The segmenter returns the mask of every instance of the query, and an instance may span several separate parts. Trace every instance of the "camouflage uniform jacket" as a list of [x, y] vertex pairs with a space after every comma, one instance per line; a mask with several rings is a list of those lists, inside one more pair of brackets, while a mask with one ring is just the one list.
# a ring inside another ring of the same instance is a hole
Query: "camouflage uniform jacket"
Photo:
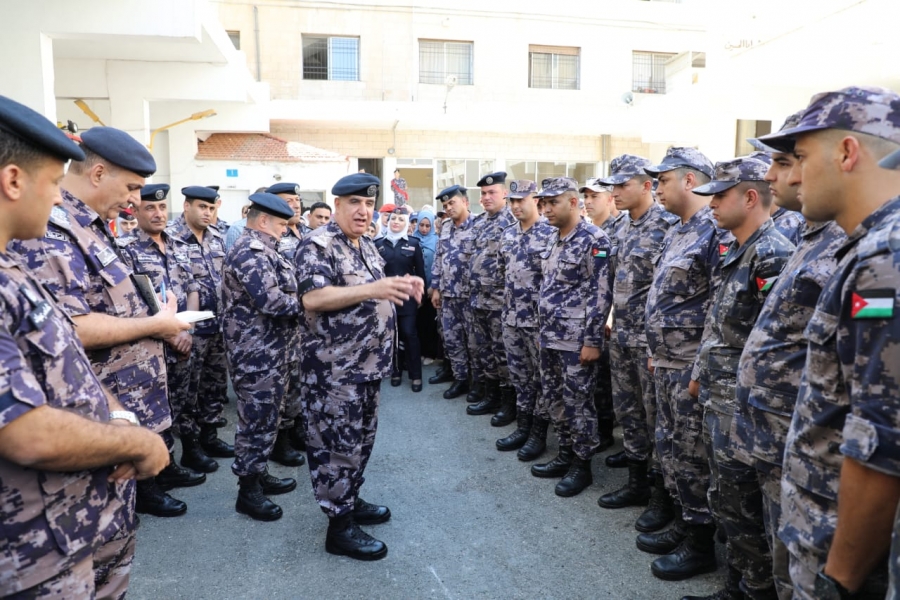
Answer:
[[257, 372], [274, 368], [297, 359], [294, 350], [300, 345], [299, 327], [302, 308], [297, 292], [298, 288], [293, 265], [277, 251], [279, 241], [273, 236], [247, 227], [228, 254], [223, 275], [223, 310], [225, 342], [230, 369], [248, 372]]
[[166, 231], [168, 235], [187, 245], [195, 279], [199, 285], [199, 310], [214, 312], [217, 318], [199, 322], [194, 325], [195, 335], [215, 335], [221, 331], [222, 323], [221, 307], [222, 275], [226, 254], [223, 234], [216, 226], [210, 226], [205, 230], [202, 243], [191, 230], [182, 214]]
[[647, 298], [653, 279], [654, 266], [663, 248], [664, 240], [667, 230], [679, 219], [666, 211], [658, 204], [654, 203], [638, 220], [628, 219], [619, 232], [619, 244], [613, 255], [616, 266], [613, 295], [615, 311], [613, 334], [617, 336], [618, 342], [623, 347], [639, 348], [647, 345], [645, 326], [645, 317]]
[[704, 406], [726, 414], [733, 414], [735, 403], [735, 388], [740, 354], [756, 321], [771, 285], [775, 282], [795, 248], [775, 227], [770, 218], [740, 246], [734, 240], [719, 261], [715, 278], [717, 284], [707, 317], [700, 350], [694, 364], [691, 378], [701, 383], [700, 401]]
[[681, 369], [692, 365], [699, 349], [713, 286], [712, 275], [719, 258], [719, 244], [723, 234], [730, 235], [717, 229], [710, 207], [705, 206], [685, 223], [673, 226], [667, 233], [663, 251], [656, 266], [653, 283], [648, 295], [646, 310], [646, 327], [648, 344], [653, 360], [653, 365], [668, 368]]
[[543, 273], [539, 301], [540, 347], [579, 353], [583, 345], [600, 349], [605, 338], [604, 331], [611, 304], [611, 284], [608, 263], [611, 246], [605, 233], [594, 225], [579, 220], [574, 229], [564, 238], [560, 239], [558, 230], [551, 234], [542, 269]]
[[736, 395], [737, 405], [734, 417], [734, 427], [737, 434], [731, 438], [732, 445], [756, 462], [759, 469], [780, 467], [783, 460], [786, 425], [791, 419], [806, 358], [808, 341], [803, 331], [811, 319], [820, 293], [837, 267], [836, 253], [846, 240], [846, 236], [836, 224], [832, 223], [807, 223], [800, 245], [787, 263], [781, 276], [774, 284], [746, 343], [740, 360]]
[[471, 213], [465, 222], [457, 226], [451, 219], [446, 222], [441, 230], [438, 246], [432, 270], [432, 279], [431, 288], [438, 290], [443, 297], [460, 298], [470, 298], [470, 268], [469, 264], [474, 248], [472, 237], [472, 231], [475, 218]]
[[618, 253], [618, 249], [621, 242], [620, 238], [621, 232], [624, 227], [629, 221], [629, 217], [627, 212], [623, 211], [615, 216], [611, 216], [598, 226], [606, 233], [609, 238], [612, 249], [610, 257], [610, 273], [615, 277]]
[[[387, 300], [369, 299], [341, 310], [320, 312], [306, 311], [301, 323], [302, 347], [301, 373], [305, 383], [322, 386], [329, 384], [345, 385], [377, 381], [391, 374], [396, 328], [396, 318], [393, 304]], [[335, 221], [316, 229], [304, 240], [295, 258], [300, 297], [313, 290], [331, 286], [347, 287], [370, 283], [384, 278], [384, 263], [373, 241], [363, 236], [358, 239], [358, 249], [345, 235]]]
[[471, 256], [471, 300], [473, 308], [485, 310], [497, 311], [503, 309], [505, 289], [502, 271], [501, 238], [505, 229], [516, 222], [508, 207], [504, 208], [493, 215], [485, 213], [477, 218], [472, 229], [472, 235], [474, 242], [474, 250]]
[[[45, 237], [39, 240], [14, 241], [10, 247], [20, 255], [37, 278], [51, 291], [68, 314], [75, 317], [95, 312], [121, 318], [148, 317], [148, 307], [131, 280], [131, 271], [118, 253], [116, 245], [103, 219], [82, 201], [62, 190], [63, 206], [53, 208]], [[165, 431], [171, 424], [163, 343], [158, 339], [144, 338], [136, 341], [87, 352], [98, 378], [128, 410], [135, 412], [142, 425], [156, 432]]]
[[790, 211], [780, 206], [772, 217], [774, 223], [777, 230], [796, 246], [799, 245], [804, 233], [805, 220], [799, 211]]
[[[782, 480], [784, 497], [793, 499], [785, 503], [780, 537], [795, 556], [799, 545], [820, 555], [830, 547], [837, 519], [837, 498], [843, 458], [849, 457], [871, 469], [900, 478], [900, 313], [897, 294], [900, 287], [900, 200], [897, 196], [863, 220], [837, 254], [838, 267], [823, 289], [806, 330], [809, 346], [792, 421], [787, 435]], [[797, 494], [797, 488], [807, 491], [804, 495]]]
[[[16, 261], [13, 255], [0, 252], [0, 430], [33, 409], [45, 405], [69, 411], [94, 421], [109, 421], [107, 399], [75, 334], [72, 323], [50, 295]], [[0, 459], [0, 506], [2, 510], [0, 545], [0, 595], [4, 597], [34, 586], [91, 556], [96, 550], [101, 513], [107, 502], [109, 468], [61, 473], [28, 468]]]
[[[300, 235], [296, 233], [289, 227], [279, 241], [278, 246], [278, 251], [287, 258], [289, 262], [293, 263], [297, 249], [298, 249], [303, 236], [302, 231]], [[299, 231], [301, 226], [297, 225]]]
[[504, 325], [522, 328], [538, 328], [538, 302], [542, 278], [542, 261], [558, 231], [544, 220], [539, 220], [526, 231], [522, 231], [521, 224], [517, 223], [504, 230], [502, 240], [502, 278], [505, 282], [505, 301], [502, 316]]

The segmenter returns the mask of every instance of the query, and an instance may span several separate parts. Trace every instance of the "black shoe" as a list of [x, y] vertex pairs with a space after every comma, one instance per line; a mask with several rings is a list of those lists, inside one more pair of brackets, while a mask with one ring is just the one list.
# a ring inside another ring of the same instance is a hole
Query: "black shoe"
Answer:
[[391, 512], [388, 507], [369, 503], [358, 497], [354, 505], [352, 515], [355, 522], [360, 525], [374, 525], [387, 522], [391, 517]]
[[596, 454], [602, 452], [614, 446], [615, 442], [613, 431], [613, 421], [602, 420], [598, 423], [599, 445], [596, 451]]
[[306, 461], [305, 456], [300, 452], [294, 449], [290, 442], [290, 437], [289, 430], [285, 429], [280, 429], [277, 434], [276, 441], [269, 459], [282, 465], [295, 467], [304, 465]]
[[183, 467], [179, 465], [175, 462], [173, 453], [170, 452], [170, 462], [156, 477], [157, 484], [162, 491], [167, 491], [174, 488], [183, 487], [191, 487], [200, 485], [206, 481], [206, 475]]
[[654, 533], [643, 533], [638, 535], [636, 539], [636, 545], [639, 550], [647, 553], [659, 555], [665, 555], [670, 553], [677, 549], [687, 537], [686, 526], [682, 523], [680, 526], [676, 520], [676, 525], [666, 531]]
[[390, 381], [390, 385], [393, 387], [399, 387], [402, 383], [402, 375], [392, 375]]
[[666, 527], [675, 517], [674, 503], [670, 494], [665, 488], [663, 475], [658, 473], [653, 475], [654, 482], [648, 507], [635, 522], [635, 529], [645, 533], [659, 531]]
[[744, 600], [745, 596], [743, 594], [739, 595], [735, 595], [723, 589], [712, 594], [703, 596], [696, 596], [692, 595], [688, 596], [683, 596], [680, 600]]
[[485, 389], [485, 382], [481, 380], [473, 382], [465, 400], [469, 403], [475, 403], [479, 402], [484, 399]]
[[219, 467], [218, 463], [207, 455], [200, 444], [198, 439], [187, 436], [182, 436], [182, 445], [183, 451], [181, 461], [181, 465], [195, 471], [203, 473], [211, 473], [216, 471]]
[[541, 456], [546, 448], [546, 438], [549, 425], [549, 421], [543, 418], [535, 417], [533, 420], [531, 431], [527, 440], [524, 445], [517, 453], [517, 457], [520, 461], [527, 462], [535, 460]]
[[297, 488], [297, 481], [293, 478], [277, 478], [270, 474], [266, 468], [260, 477], [260, 482], [263, 493], [267, 495], [276, 495], [288, 493]]
[[226, 426], [227, 426], [227, 420], [224, 416], [220, 416], [216, 419], [209, 423], [217, 428], [222, 428]]
[[428, 382], [433, 385], [451, 382], [454, 381], [452, 370], [448, 367], [440, 369], [434, 376], [429, 378]]
[[421, 380], [415, 380], [411, 382], [411, 388], [412, 392], [417, 393], [422, 391], [423, 387]]
[[563, 497], [571, 497], [580, 493], [593, 483], [590, 459], [583, 459], [575, 455], [569, 468], [566, 474], [559, 483], [555, 486], [555, 495]]
[[469, 389], [468, 381], [463, 380], [453, 380], [453, 384], [443, 394], [444, 399], [454, 399], [467, 393]]
[[282, 508], [267, 498], [263, 493], [260, 474], [239, 477], [240, 486], [236, 504], [236, 511], [259, 521], [272, 521], [280, 519], [283, 515]]
[[[689, 525], [686, 539], [672, 552], [653, 561], [651, 568], [653, 575], [658, 578], [669, 581], [678, 581], [690, 578], [701, 574], [717, 571], [714, 536], [715, 525]], [[730, 576], [734, 580], [730, 586], [733, 592], [739, 590], [740, 574]]]
[[387, 546], [360, 529], [358, 524], [354, 520], [351, 513], [343, 516], [330, 519], [326, 537], [326, 552], [331, 554], [347, 556], [358, 560], [378, 560], [384, 558], [387, 554]]
[[517, 416], [517, 429], [506, 437], [499, 439], [495, 442], [497, 450], [502, 451], [509, 451], [516, 450], [523, 447], [529, 438], [533, 419], [531, 415], [520, 413]]
[[629, 473], [628, 481], [624, 487], [620, 489], [602, 496], [598, 500], [598, 505], [604, 508], [613, 509], [631, 506], [645, 506], [649, 503], [650, 495], [650, 487], [647, 477], [647, 461], [629, 461], [628, 465]]
[[466, 407], [466, 414], [474, 416], [478, 416], [495, 413], [501, 407], [501, 397], [499, 384], [499, 380], [487, 380], [485, 383], [485, 394], [483, 399], [479, 402]]
[[571, 447], [560, 446], [558, 455], [548, 463], [532, 465], [531, 472], [533, 476], [541, 478], [560, 478], [565, 476], [568, 472], [574, 458], [574, 454]]
[[183, 502], [172, 497], [161, 490], [157, 484], [154, 477], [137, 482], [136, 503], [135, 511], [142, 514], [148, 514], [163, 518], [180, 516], [186, 513], [187, 505]]
[[229, 444], [218, 438], [216, 428], [212, 425], [202, 425], [201, 429], [200, 444], [208, 456], [213, 457], [229, 458], [235, 456], [233, 445]]
[[296, 450], [302, 452], [306, 451], [306, 433], [305, 424], [298, 415], [295, 421], [294, 426], [289, 429], [289, 438], [291, 446]]
[[625, 468], [628, 466], [627, 457], [624, 450], [617, 453], [607, 456], [604, 461], [607, 467], [612, 468]]
[[503, 427], [516, 421], [517, 409], [516, 403], [517, 399], [515, 390], [510, 387], [501, 387], [500, 390], [501, 401], [500, 408], [491, 419], [491, 425], [494, 427]]

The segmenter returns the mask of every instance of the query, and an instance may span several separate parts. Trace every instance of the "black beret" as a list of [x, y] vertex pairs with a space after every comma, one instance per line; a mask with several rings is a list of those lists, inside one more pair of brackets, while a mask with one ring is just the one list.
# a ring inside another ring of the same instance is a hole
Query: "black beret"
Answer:
[[126, 132], [112, 127], [99, 126], [89, 129], [80, 134], [82, 146], [93, 152], [109, 162], [143, 177], [149, 177], [156, 171], [157, 167], [155, 160], [146, 147]]
[[136, 219], [131, 209], [126, 209], [119, 212], [119, 218], [125, 221], [135, 221]]
[[377, 197], [381, 183], [380, 179], [371, 174], [363, 173], [356, 173], [342, 177], [332, 188], [331, 193], [336, 196], [350, 196]]
[[152, 202], [165, 200], [170, 189], [169, 184], [148, 184], [141, 188], [141, 197], [142, 201]]
[[453, 185], [441, 191], [436, 198], [438, 201], [445, 202], [456, 196], [465, 196], [466, 189], [462, 186], [458, 185]]
[[299, 196], [301, 192], [300, 186], [295, 183], [288, 183], [282, 182], [273, 185], [266, 190], [266, 193], [275, 194], [291, 194]]
[[214, 203], [218, 197], [218, 193], [216, 191], [204, 186], [190, 186], [182, 188], [181, 192], [187, 199], [195, 199], [204, 201], [210, 203]]
[[24, 105], [4, 96], [0, 95], [0, 129], [24, 141], [39, 150], [65, 161], [70, 160], [82, 161], [85, 157], [83, 151], [57, 127], [43, 115]]
[[251, 194], [248, 198], [252, 204], [251, 209], [255, 209], [271, 215], [289, 220], [295, 216], [294, 210], [288, 205], [286, 201], [279, 196], [266, 192]]
[[480, 187], [488, 186], [496, 184], [503, 184], [506, 182], [507, 172], [497, 172], [488, 174], [484, 176], [478, 181], [476, 185]]

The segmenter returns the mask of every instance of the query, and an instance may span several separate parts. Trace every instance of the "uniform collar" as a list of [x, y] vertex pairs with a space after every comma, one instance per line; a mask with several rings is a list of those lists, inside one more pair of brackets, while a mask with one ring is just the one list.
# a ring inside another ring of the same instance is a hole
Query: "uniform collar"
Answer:
[[83, 227], [88, 227], [96, 221], [102, 222], [104, 229], [106, 225], [100, 215], [84, 202], [66, 190], [61, 190], [61, 193], [66, 213]]
[[736, 240], [732, 242], [727, 255], [722, 266], [728, 266], [738, 261], [748, 247], [755, 243], [763, 234], [774, 227], [774, 223], [771, 217], [752, 234], [742, 245], [738, 245]]
[[846, 242], [836, 254], [839, 259], [844, 256], [849, 249], [863, 238], [872, 230], [876, 228], [883, 222], [888, 219], [893, 217], [896, 212], [900, 210], [900, 195], [888, 201], [874, 211], [863, 220], [854, 231], [850, 233]]
[[277, 250], [279, 239], [269, 234], [247, 227], [245, 230], [246, 234], [255, 239], [261, 242], [272, 250]]

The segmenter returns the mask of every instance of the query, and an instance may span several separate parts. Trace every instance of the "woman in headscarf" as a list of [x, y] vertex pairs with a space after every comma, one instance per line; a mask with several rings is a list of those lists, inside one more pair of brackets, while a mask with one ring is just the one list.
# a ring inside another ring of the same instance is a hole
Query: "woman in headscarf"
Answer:
[[[374, 241], [385, 263], [384, 273], [387, 277], [411, 275], [427, 279], [422, 249], [419, 240], [408, 235], [409, 214], [402, 209], [395, 209], [390, 216], [384, 236]], [[420, 392], [422, 388], [422, 368], [421, 349], [417, 332], [416, 321], [418, 307], [415, 299], [411, 298], [396, 309], [400, 342], [395, 359], [390, 384], [395, 387], [401, 385], [402, 377], [400, 351], [404, 352], [406, 366], [408, 370], [413, 392]]]
[[[443, 349], [438, 330], [437, 312], [431, 303], [429, 296], [425, 294], [419, 312], [417, 323], [419, 338], [426, 364], [430, 364], [433, 360], [443, 358]], [[436, 216], [432, 208], [427, 206], [418, 212], [418, 227], [413, 236], [419, 239], [424, 258], [426, 277], [426, 289], [430, 289], [432, 269], [437, 248], [439, 236], [435, 229]]]

